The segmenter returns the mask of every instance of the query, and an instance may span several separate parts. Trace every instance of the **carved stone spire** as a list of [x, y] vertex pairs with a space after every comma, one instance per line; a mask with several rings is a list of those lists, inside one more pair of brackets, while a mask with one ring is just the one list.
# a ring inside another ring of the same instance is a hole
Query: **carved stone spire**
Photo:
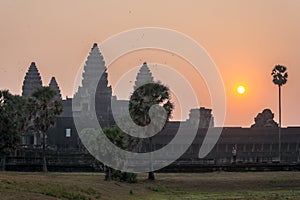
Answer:
[[112, 95], [112, 91], [111, 86], [108, 86], [108, 75], [106, 71], [106, 67], [104, 59], [99, 50], [98, 46], [95, 42], [89, 54], [85, 63], [84, 70], [82, 77], [82, 86], [78, 88], [78, 90], [73, 99], [76, 105], [78, 105], [77, 112], [76, 110], [75, 117], [77, 114], [81, 115], [90, 111], [95, 108], [96, 110], [97, 116], [100, 120], [103, 126], [101, 127], [109, 127], [109, 121], [111, 117], [111, 110], [110, 106]]
[[49, 87], [56, 91], [57, 95], [56, 93], [56, 98], [59, 99], [61, 99], [61, 93], [57, 82], [55, 78], [56, 77], [52, 77], [49, 84]]
[[35, 64], [35, 62], [32, 62], [27, 73], [26, 74], [24, 78], [22, 89], [22, 96], [28, 97], [32, 96], [31, 95], [37, 88], [42, 87], [42, 82], [40, 74]]
[[152, 83], [154, 82], [152, 74], [149, 68], [148, 67], [146, 62], [144, 62], [137, 75], [135, 83], [134, 89], [136, 89], [141, 86], [148, 83]]
[[[100, 85], [102, 85], [106, 87], [108, 86], [108, 82], [106, 68], [104, 60], [99, 50], [97, 43], [94, 43], [89, 54], [85, 63], [83, 75], [82, 73], [82, 86], [78, 88], [78, 90], [76, 94], [75, 93], [75, 97], [81, 96], [87, 96], [91, 94], [95, 93], [95, 91], [88, 91], [92, 89], [96, 89], [97, 84]], [[101, 75], [101, 79], [99, 84], [98, 83]]]

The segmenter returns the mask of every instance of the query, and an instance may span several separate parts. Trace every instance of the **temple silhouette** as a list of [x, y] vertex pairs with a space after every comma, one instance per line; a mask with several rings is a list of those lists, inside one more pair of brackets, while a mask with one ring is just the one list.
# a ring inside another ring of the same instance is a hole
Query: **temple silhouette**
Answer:
[[[209, 164], [213, 165], [231, 163], [232, 161], [232, 148], [235, 147], [237, 151], [237, 155], [236, 162], [245, 163], [273, 163], [278, 161], [278, 125], [274, 120], [274, 114], [268, 109], [257, 115], [251, 128], [231, 127], [214, 127], [214, 119], [211, 109], [201, 107], [190, 110], [189, 118], [185, 121], [169, 121], [161, 132], [153, 136], [153, 150], [159, 149], [170, 142], [174, 137], [181, 123], [186, 134], [189, 134], [191, 127], [199, 127], [197, 134], [192, 144], [176, 163], [188, 163]], [[108, 76], [104, 58], [100, 52], [96, 42], [91, 49], [84, 65], [84, 71], [82, 75], [82, 83], [79, 87], [73, 98], [62, 99], [58, 82], [52, 76], [49, 86], [57, 92], [56, 98], [62, 101], [63, 107], [63, 112], [57, 118], [57, 122], [55, 127], [49, 130], [47, 141], [48, 153], [52, 155], [63, 155], [72, 161], [79, 166], [83, 163], [89, 166], [94, 162], [81, 143], [79, 136], [74, 123], [74, 117], [83, 116], [87, 119], [87, 125], [89, 117], [88, 112], [95, 107], [97, 118], [102, 128], [115, 126], [115, 122], [113, 118], [113, 113], [122, 113], [124, 109], [128, 109], [128, 100], [118, 100], [117, 97], [112, 95], [112, 88], [108, 84]], [[288, 127], [282, 129], [282, 162], [295, 163], [300, 163], [300, 127]], [[41, 136], [31, 127], [22, 135], [21, 146], [15, 153], [15, 157], [30, 157], [39, 155], [41, 147]], [[22, 89], [22, 96], [29, 97], [35, 89], [42, 86], [41, 76], [35, 63], [32, 62], [24, 79]], [[208, 128], [212, 128], [216, 130], [222, 129], [221, 136], [211, 152], [203, 159], [198, 158], [199, 149], [206, 135]], [[146, 62], [144, 62], [138, 72], [133, 90], [146, 83], [154, 82], [152, 74]], [[61, 161], [56, 163], [54, 162], [53, 166], [69, 165]], [[147, 145], [144, 145], [139, 152], [148, 152]], [[95, 92], [95, 100], [87, 97]], [[91, 85], [96, 85], [95, 91], [91, 91]], [[173, 148], [181, 148], [181, 144], [176, 144]], [[60, 154], [56, 152], [65, 152]]]
[[[77, 131], [72, 122], [73, 117], [83, 116], [88, 119], [88, 112], [95, 107], [98, 120], [102, 128], [111, 127], [115, 125], [113, 118], [113, 113], [119, 113], [129, 108], [128, 107], [129, 100], [118, 100], [116, 96], [112, 96], [112, 88], [108, 84], [108, 75], [106, 70], [105, 62], [100, 52], [97, 44], [95, 43], [90, 51], [84, 66], [84, 71], [82, 75], [82, 85], [78, 87], [78, 89], [73, 98], [62, 99], [58, 83], [54, 77], [52, 77], [49, 86], [57, 92], [57, 98], [61, 100], [63, 105], [63, 112], [57, 119], [57, 124], [48, 136], [49, 144], [60, 146], [76, 147], [78, 142], [74, 143], [67, 139], [64, 144], [60, 144], [53, 142], [65, 135], [65, 130], [67, 129], [71, 131], [72, 135], [77, 135]], [[23, 86], [22, 96], [29, 97], [38, 87], [42, 87], [42, 82], [40, 74], [35, 63], [32, 62], [24, 79]], [[201, 107], [198, 109], [192, 109], [190, 112], [190, 117], [187, 121], [191, 124], [195, 124], [197, 113], [200, 113], [200, 123], [199, 127], [206, 128], [213, 125], [213, 121], [212, 110]], [[135, 84], [133, 89], [136, 89], [144, 84], [154, 82], [154, 79], [150, 70], [148, 67], [146, 62], [144, 62], [141, 67], [136, 77]], [[33, 145], [40, 145], [41, 141], [37, 138], [42, 138], [36, 133], [29, 134], [25, 133], [22, 140], [23, 144], [28, 146]], [[97, 85], [96, 91], [91, 91], [92, 86]], [[95, 99], [88, 97], [95, 92]], [[93, 128], [91, 124], [90, 126], [87, 119], [87, 128]], [[114, 109], [111, 108], [111, 103], [114, 107]], [[177, 122], [168, 122], [172, 124]], [[57, 137], [52, 138], [55, 134]]]

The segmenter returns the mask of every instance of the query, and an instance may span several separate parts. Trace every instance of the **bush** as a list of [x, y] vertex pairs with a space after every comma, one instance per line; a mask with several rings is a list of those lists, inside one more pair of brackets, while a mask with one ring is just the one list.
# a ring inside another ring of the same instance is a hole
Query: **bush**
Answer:
[[136, 183], [137, 181], [137, 174], [134, 173], [122, 172], [118, 170], [112, 170], [112, 179], [116, 181], [124, 182], [129, 183]]

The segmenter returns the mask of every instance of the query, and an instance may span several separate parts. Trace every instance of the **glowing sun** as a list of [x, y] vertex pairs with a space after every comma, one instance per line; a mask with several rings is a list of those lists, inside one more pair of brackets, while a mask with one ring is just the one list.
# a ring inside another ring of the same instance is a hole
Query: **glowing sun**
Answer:
[[246, 90], [246, 89], [243, 85], [239, 85], [237, 88], [237, 93], [240, 94], [244, 94]]

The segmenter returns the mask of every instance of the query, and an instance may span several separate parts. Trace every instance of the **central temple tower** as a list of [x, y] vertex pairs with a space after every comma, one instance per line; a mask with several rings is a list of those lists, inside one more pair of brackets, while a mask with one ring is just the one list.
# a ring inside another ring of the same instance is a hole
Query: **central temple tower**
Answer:
[[[99, 50], [98, 46], [95, 42], [85, 62], [84, 71], [82, 77], [82, 86], [79, 87], [77, 92], [74, 96], [75, 106], [77, 107], [73, 108], [73, 113], [74, 117], [80, 115], [84, 115], [93, 109], [97, 110], [96, 111], [97, 117], [101, 127], [110, 127], [112, 124], [111, 104], [112, 92], [111, 86], [108, 86], [108, 76], [106, 67], [104, 59]], [[93, 97], [93, 93], [95, 96]]]
[[138, 73], [136, 77], [135, 85], [134, 86], [134, 90], [135, 90], [139, 87], [145, 84], [149, 83], [153, 83], [154, 81], [152, 74], [146, 62], [144, 62]]

